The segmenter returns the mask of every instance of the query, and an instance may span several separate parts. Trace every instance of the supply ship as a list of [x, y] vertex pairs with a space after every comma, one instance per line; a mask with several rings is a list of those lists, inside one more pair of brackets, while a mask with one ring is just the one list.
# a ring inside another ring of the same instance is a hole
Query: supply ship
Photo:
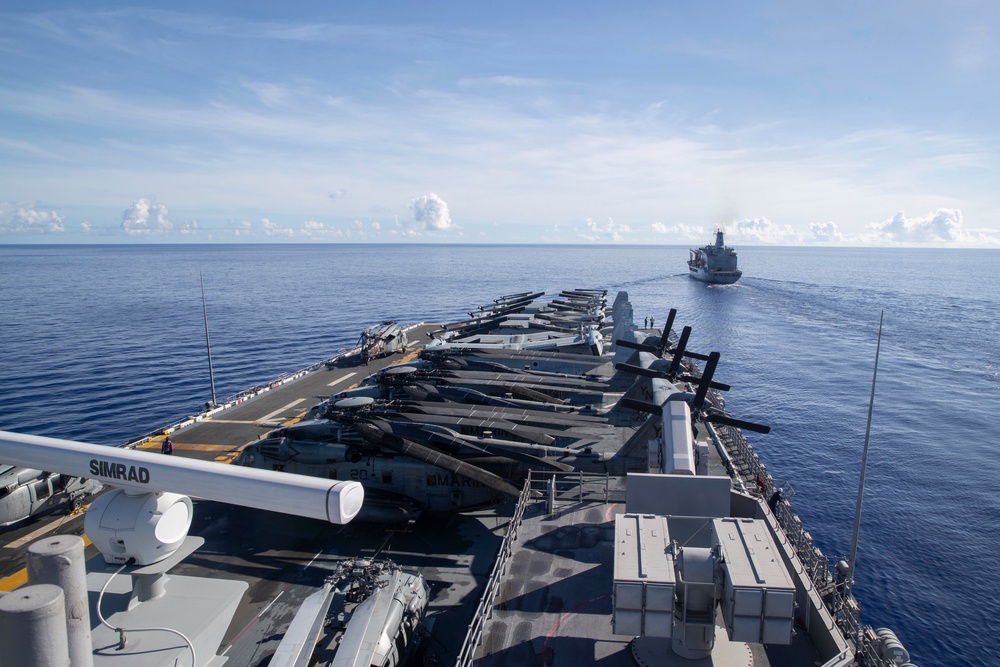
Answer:
[[[864, 625], [853, 591], [854, 563], [832, 563], [816, 546], [789, 503], [790, 489], [777, 486], [743, 433], [767, 434], [769, 428], [727, 413], [723, 396], [731, 388], [716, 376], [720, 353], [688, 350], [691, 327], [673, 328], [678, 313], [671, 310], [661, 331], [637, 327], [627, 293], [574, 288], [547, 299], [541, 291], [505, 295], [474, 310], [462, 322], [403, 326], [408, 344], [377, 358], [361, 349], [332, 358], [115, 448], [0, 432], [0, 462], [107, 485], [82, 514], [57, 512], [1, 532], [0, 664], [50, 664], [26, 652], [44, 650], [57, 663], [104, 666], [231, 665], [609, 665], [885, 667], [910, 663], [905, 647], [892, 631]], [[79, 561], [79, 585], [51, 579], [53, 553], [62, 562]], [[173, 441], [174, 457], [158, 453], [165, 435]]]
[[734, 248], [726, 246], [724, 242], [724, 232], [718, 228], [714, 245], [707, 245], [700, 248], [690, 250], [690, 258], [688, 262], [690, 277], [700, 281], [719, 284], [731, 284], [737, 282], [742, 275], [742, 271], [737, 268], [737, 254]]

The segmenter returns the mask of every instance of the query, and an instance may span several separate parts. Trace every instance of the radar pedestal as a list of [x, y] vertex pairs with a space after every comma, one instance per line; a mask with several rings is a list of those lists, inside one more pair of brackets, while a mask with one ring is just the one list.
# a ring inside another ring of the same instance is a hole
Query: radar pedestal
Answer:
[[[165, 667], [176, 664], [191, 664], [191, 651], [186, 641], [177, 633], [183, 634], [192, 644], [198, 657], [198, 666], [222, 664], [216, 653], [247, 586], [246, 582], [175, 575], [167, 573], [204, 543], [201, 537], [187, 537], [179, 548], [170, 556], [147, 566], [128, 566], [123, 570], [108, 564], [99, 556], [89, 560], [87, 578], [93, 627], [94, 667]], [[97, 613], [97, 602], [101, 590], [106, 588], [99, 608], [110, 628], [100, 623]]]

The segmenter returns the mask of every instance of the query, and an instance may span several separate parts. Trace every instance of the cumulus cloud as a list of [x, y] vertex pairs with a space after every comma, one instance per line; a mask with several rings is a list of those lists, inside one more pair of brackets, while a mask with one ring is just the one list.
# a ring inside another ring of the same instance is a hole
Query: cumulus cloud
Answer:
[[92, 227], [91, 223], [85, 221], [80, 223], [80, 230], [84, 233], [88, 233], [91, 231]]
[[704, 239], [706, 232], [704, 227], [680, 224], [668, 226], [660, 222], [654, 222], [649, 227], [656, 233], [669, 236], [677, 240], [690, 241], [699, 241]]
[[335, 189], [329, 192], [329, 199], [334, 201], [342, 198], [346, 196], [347, 192], [343, 189]]
[[62, 217], [52, 209], [48, 211], [31, 208], [18, 207], [9, 211], [0, 208], [0, 232], [29, 233], [63, 233], [65, 229]]
[[449, 230], [454, 228], [451, 219], [448, 204], [433, 193], [409, 201], [409, 208], [413, 211], [414, 221], [425, 229], [437, 231]]
[[843, 236], [840, 232], [836, 223], [831, 221], [823, 223], [810, 223], [810, 232], [814, 241], [825, 243], [835, 243], [843, 240]]
[[236, 237], [253, 236], [253, 224], [248, 220], [242, 220], [231, 224], [228, 230]]
[[348, 232], [349, 236], [364, 240], [368, 238], [369, 234], [377, 236], [381, 227], [377, 221], [371, 221], [367, 222], [360, 219], [355, 219], [350, 224], [350, 228]]
[[586, 222], [588, 233], [578, 233], [578, 236], [582, 239], [590, 241], [608, 241], [619, 242], [624, 239], [624, 234], [631, 232], [630, 228], [627, 224], [617, 223], [610, 216], [605, 224], [598, 223], [592, 219], [587, 219]]
[[879, 223], [875, 221], [868, 226], [876, 232], [880, 239], [896, 242], [913, 243], [963, 243], [976, 242], [982, 239], [981, 235], [973, 234], [964, 229], [962, 212], [957, 209], [939, 209], [922, 217], [907, 218], [902, 210], [889, 219]]
[[284, 238], [289, 238], [294, 236], [294, 230], [288, 227], [283, 227], [271, 221], [267, 218], [261, 218], [261, 227], [265, 235], [269, 237]]
[[314, 220], [308, 220], [302, 224], [301, 234], [306, 237], [312, 239], [318, 239], [339, 238], [345, 236], [344, 230], [328, 223], [321, 222]]
[[172, 230], [173, 225], [167, 217], [169, 212], [165, 205], [156, 201], [155, 197], [151, 195], [136, 200], [129, 208], [124, 211], [121, 228], [126, 234], [132, 235], [162, 233]]
[[182, 223], [178, 226], [178, 231], [183, 235], [192, 234], [196, 233], [200, 230], [200, 226], [197, 220], [195, 219], [188, 222]]
[[800, 241], [800, 237], [790, 225], [779, 225], [766, 218], [759, 218], [745, 219], [735, 222], [728, 231], [734, 241], [746, 243], [775, 244], [793, 244]]
[[392, 228], [388, 230], [391, 236], [400, 236], [410, 238], [415, 237], [420, 235], [420, 230], [408, 222], [400, 220], [398, 216], [395, 216]]

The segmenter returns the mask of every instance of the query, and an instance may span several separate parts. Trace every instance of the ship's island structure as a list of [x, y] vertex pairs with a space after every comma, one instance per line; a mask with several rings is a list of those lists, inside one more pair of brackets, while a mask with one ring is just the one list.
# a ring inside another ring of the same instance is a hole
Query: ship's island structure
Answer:
[[724, 244], [724, 231], [717, 228], [715, 243], [698, 248], [690, 250], [691, 256], [688, 262], [690, 277], [704, 282], [720, 284], [732, 284], [738, 281], [742, 275], [742, 271], [737, 268], [737, 255], [735, 249]]

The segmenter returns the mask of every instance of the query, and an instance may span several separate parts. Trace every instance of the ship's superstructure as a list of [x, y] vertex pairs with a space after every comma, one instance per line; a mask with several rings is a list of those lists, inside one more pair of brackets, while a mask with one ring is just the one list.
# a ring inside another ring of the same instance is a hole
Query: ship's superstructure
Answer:
[[737, 268], [737, 255], [735, 249], [724, 244], [724, 231], [717, 228], [715, 243], [691, 250], [688, 262], [690, 277], [704, 282], [722, 284], [731, 284], [737, 282], [742, 275], [742, 271]]

